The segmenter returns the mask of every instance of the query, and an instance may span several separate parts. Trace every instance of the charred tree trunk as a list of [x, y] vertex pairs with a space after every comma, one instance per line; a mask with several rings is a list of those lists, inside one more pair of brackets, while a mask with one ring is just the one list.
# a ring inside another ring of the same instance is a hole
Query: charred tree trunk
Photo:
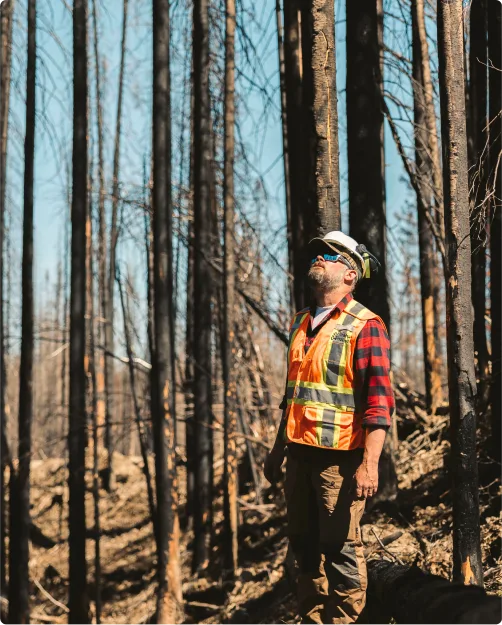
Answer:
[[190, 112], [190, 150], [189, 189], [187, 212], [187, 262], [186, 285], [187, 294], [186, 299], [186, 333], [185, 338], [186, 350], [184, 390], [185, 400], [185, 437], [187, 464], [186, 469], [186, 485], [187, 497], [185, 510], [186, 528], [192, 528], [193, 520], [194, 484], [195, 480], [194, 469], [195, 445], [194, 414], [194, 357], [193, 353], [194, 343], [194, 226], [193, 199], [194, 139], [193, 127], [194, 97], [193, 80], [191, 83]]
[[110, 354], [114, 352], [114, 293], [116, 262], [116, 250], [118, 239], [118, 226], [117, 221], [118, 215], [119, 193], [120, 150], [121, 138], [122, 108], [123, 97], [126, 45], [128, 0], [123, 0], [123, 17], [119, 79], [113, 165], [112, 194], [112, 209], [110, 238], [109, 261], [106, 299], [105, 354], [105, 444], [108, 455], [107, 461], [108, 465], [105, 474], [105, 487], [108, 491], [114, 488], [113, 464], [113, 438], [111, 422], [113, 418], [114, 361]]
[[187, 497], [186, 510], [187, 528], [192, 526], [193, 517], [195, 468], [194, 463], [195, 446], [194, 413], [194, 350], [194, 265], [193, 202], [192, 183], [190, 189], [191, 198], [189, 203], [188, 218], [187, 285], [186, 314], [186, 352], [185, 375], [185, 411], [187, 471]]
[[[382, 104], [383, 96], [383, 12], [381, 0], [363, 0], [359, 3], [346, 1], [347, 33], [347, 116], [349, 184], [349, 220], [350, 234], [360, 243], [365, 245], [381, 262], [381, 270], [369, 279], [363, 279], [358, 286], [356, 297], [382, 318], [390, 334], [390, 315], [388, 285], [386, 271], [386, 219], [385, 194], [384, 131]], [[397, 478], [394, 463], [394, 444], [392, 436], [387, 435], [379, 465], [381, 489], [373, 501], [395, 499], [397, 492]]]
[[85, 338], [86, 262], [87, 178], [88, 174], [87, 143], [88, 130], [87, 115], [87, 3], [83, 0], [74, 0], [73, 11], [73, 64], [74, 78], [73, 101], [74, 114], [73, 129], [73, 168], [71, 266], [70, 339], [70, 392], [68, 444], [69, 450], [69, 623], [87, 623], [89, 616], [87, 581], [87, 568], [85, 548], [86, 525], [85, 508], [85, 491], [86, 406], [85, 401], [86, 381], [84, 360], [86, 342]]
[[474, 348], [477, 355], [478, 401], [480, 409], [486, 405], [488, 388], [489, 358], [487, 343], [485, 318], [486, 310], [486, 246], [487, 236], [486, 227], [488, 221], [486, 211], [487, 172], [486, 145], [488, 137], [487, 116], [487, 93], [488, 89], [487, 76], [487, 0], [475, 0], [471, 3], [470, 16], [469, 85], [468, 145], [469, 183], [471, 206], [471, 225], [470, 229], [472, 260], [472, 299], [474, 314]]
[[207, 0], [195, 0], [193, 15], [194, 22], [193, 37], [194, 95], [194, 308], [196, 312], [194, 322], [194, 424], [195, 428], [194, 483], [196, 496], [194, 500], [194, 538], [193, 571], [207, 567], [209, 561], [210, 523], [212, 504], [212, 438], [211, 423], [212, 419], [211, 402], [211, 272], [203, 253], [210, 249], [211, 237], [209, 228], [210, 220], [210, 167], [211, 157], [209, 89], [209, 21]]
[[325, 234], [332, 230], [339, 230], [341, 225], [339, 178], [338, 122], [337, 103], [335, 38], [335, 13], [334, 0], [308, 0], [302, 15], [302, 52], [304, 73], [303, 84], [303, 110], [308, 130], [308, 197], [302, 208], [304, 212], [304, 244], [313, 237]]
[[435, 241], [435, 253], [433, 258], [434, 330], [436, 342], [436, 353], [438, 360], [438, 367], [442, 368], [443, 354], [442, 343], [439, 336], [440, 330], [444, 325], [441, 308], [441, 273], [439, 265], [438, 252], [439, 246], [444, 244], [444, 210], [441, 160], [436, 120], [436, 112], [434, 102], [434, 93], [431, 75], [431, 67], [425, 21], [424, 0], [416, 0], [415, 8], [416, 12], [416, 33], [420, 49], [422, 69], [424, 104], [424, 113], [428, 139], [428, 153], [431, 163], [433, 206], [434, 223], [436, 224], [439, 235], [440, 241]]
[[[145, 247], [146, 257], [147, 306], [147, 331], [150, 360], [153, 364], [155, 350], [154, 323], [154, 268], [153, 245], [153, 188], [151, 183], [146, 182], [146, 175], [145, 177], [145, 205], [148, 209], [144, 216]], [[152, 369], [148, 378], [148, 391], [150, 398], [150, 403], [153, 407], [156, 396], [155, 387], [156, 380]], [[147, 439], [149, 448], [152, 448], [152, 436], [153, 432], [152, 428], [151, 417], [152, 413], [150, 411], [150, 424], [147, 429]], [[148, 203], [146, 196], [147, 194], [146, 188], [150, 188], [150, 198]], [[152, 176], [153, 174], [153, 159], [152, 161]]]
[[86, 315], [88, 324], [87, 337], [86, 371], [88, 382], [88, 411], [89, 415], [88, 422], [92, 427], [92, 479], [94, 526], [94, 586], [95, 616], [97, 625], [101, 622], [101, 572], [100, 537], [99, 480], [97, 411], [98, 400], [97, 395], [97, 380], [95, 362], [96, 351], [95, 346], [95, 326], [93, 288], [93, 248], [92, 243], [93, 239], [92, 230], [92, 160], [89, 165], [90, 172], [89, 181], [89, 208], [86, 225]]
[[390, 331], [390, 315], [386, 269], [386, 238], [385, 183], [383, 144], [384, 121], [382, 109], [382, 58], [381, 54], [383, 33], [379, 1], [373, 0], [363, 0], [356, 2], [347, 0], [346, 4], [347, 26], [347, 81], [346, 85], [347, 109], [349, 212], [350, 234], [378, 258], [381, 264], [381, 270], [369, 280], [362, 280], [357, 289], [357, 299], [381, 317]]
[[305, 180], [306, 149], [307, 149], [304, 117], [303, 112], [303, 91], [302, 87], [303, 75], [302, 47], [301, 38], [301, 11], [300, 0], [286, 0], [284, 4], [284, 80], [286, 95], [286, 117], [288, 148], [288, 156], [291, 208], [291, 241], [293, 261], [293, 286], [295, 309], [299, 310], [304, 307], [306, 299], [306, 289], [304, 251], [304, 221], [303, 212], [307, 200]]
[[0, 106], [0, 392], [1, 448], [0, 503], [0, 587], [6, 589], [6, 493], [7, 489], [6, 478], [6, 470], [10, 463], [10, 455], [7, 440], [7, 419], [5, 393], [7, 381], [5, 358], [5, 344], [3, 306], [4, 296], [3, 282], [4, 266], [3, 262], [4, 254], [4, 237], [6, 212], [5, 207], [6, 185], [7, 146], [11, 63], [12, 41], [12, 32], [14, 0], [7, 0], [0, 9], [0, 93], [2, 94]]
[[425, 19], [424, 4], [424, 0], [416, 0], [415, 8], [417, 20], [416, 24], [418, 41], [420, 46], [422, 67], [422, 75], [424, 83], [424, 96], [425, 102], [424, 109], [425, 121], [428, 135], [429, 155], [432, 162], [432, 192], [434, 196], [435, 212], [435, 221], [439, 227], [441, 239], [444, 241], [444, 221], [443, 190], [442, 171], [434, 102], [434, 93], [431, 75], [431, 67], [429, 53]]
[[462, 0], [441, 0], [438, 4], [438, 46], [442, 128], [444, 194], [446, 242], [446, 263], [447, 346], [450, 414], [451, 466], [453, 505], [453, 580], [483, 586], [480, 540], [475, 404], [476, 394], [471, 296], [471, 250], [469, 232], [469, 213], [465, 97]]
[[[106, 291], [107, 287], [106, 278], [106, 248], [105, 182], [104, 171], [104, 159], [103, 118], [101, 87], [101, 72], [98, 39], [96, 0], [92, 0], [93, 37], [94, 58], [95, 66], [95, 79], [98, 158], [98, 267], [99, 309], [99, 335], [101, 344], [105, 344], [105, 333], [102, 320], [106, 318]], [[106, 397], [107, 389], [105, 383], [105, 355], [104, 350], [99, 350], [98, 364], [96, 368], [97, 398], [97, 412], [96, 417], [98, 429], [97, 434], [99, 447], [103, 446], [104, 441], [106, 418]]]
[[502, 236], [501, 214], [502, 208], [501, 182], [502, 132], [501, 74], [502, 58], [500, 43], [502, 8], [499, 2], [488, 0], [488, 27], [490, 67], [489, 72], [489, 109], [490, 127], [489, 131], [490, 143], [489, 155], [490, 165], [490, 191], [493, 192], [491, 203], [490, 263], [491, 331], [491, 348], [492, 374], [490, 390], [492, 441], [492, 455], [499, 463], [501, 459], [502, 418], [501, 399], [501, 352], [502, 334], [501, 330], [502, 312], [501, 294], [502, 272], [501, 246]]
[[426, 118], [425, 84], [423, 73], [422, 47], [419, 34], [418, 21], [419, 12], [417, 6], [422, 0], [412, 0], [413, 78], [416, 171], [419, 195], [417, 203], [421, 293], [423, 337], [424, 371], [427, 410], [434, 414], [438, 406], [442, 403], [441, 364], [437, 354], [435, 332], [439, 320], [435, 319], [436, 310], [434, 304], [435, 264], [436, 260], [434, 246], [433, 234], [426, 217], [425, 210], [432, 216], [433, 211], [432, 178], [433, 163], [430, 154]]
[[158, 542], [157, 519], [157, 515], [148, 460], [148, 446], [146, 434], [136, 390], [135, 369], [133, 359], [133, 353], [131, 344], [129, 307], [126, 305], [121, 281], [119, 276], [117, 276], [124, 328], [124, 335], [128, 362], [129, 378], [137, 431], [139, 440], [141, 454], [143, 462], [143, 471], [145, 479], [149, 509], [152, 522], [154, 536]]
[[173, 349], [171, 324], [175, 323], [172, 296], [172, 208], [171, 185], [171, 156], [170, 43], [169, 0], [154, 0], [153, 5], [153, 234], [154, 269], [154, 352], [152, 362], [152, 392], [151, 407], [153, 419], [156, 475], [158, 556], [157, 567], [159, 585], [158, 589], [156, 618], [158, 623], [183, 623], [182, 591], [179, 558], [179, 523], [177, 511], [178, 503], [175, 452], [176, 428], [176, 416], [173, 409], [173, 396], [175, 392], [175, 380], [172, 353]]
[[224, 113], [224, 187], [223, 191], [224, 207], [224, 262], [223, 303], [224, 307], [222, 344], [223, 350], [224, 412], [224, 525], [225, 567], [234, 577], [238, 564], [237, 463], [235, 434], [237, 430], [235, 361], [234, 311], [235, 307], [235, 264], [234, 251], [235, 239], [234, 224], [235, 220], [234, 207], [234, 160], [235, 142], [234, 138], [235, 110], [234, 94], [235, 90], [235, 31], [236, 19], [235, 0], [226, 0], [225, 76]]
[[18, 467], [11, 482], [10, 514], [9, 589], [9, 623], [30, 623], [29, 599], [30, 595], [29, 558], [30, 524], [30, 474], [33, 410], [34, 305], [33, 300], [33, 224], [34, 178], [36, 100], [36, 0], [29, 0], [28, 5], [28, 39], [26, 85], [26, 125], [24, 149], [24, 199], [23, 222], [22, 289], [22, 330], [19, 381], [18, 452]]
[[481, 588], [475, 587], [468, 588], [460, 584], [454, 584], [439, 576], [425, 573], [417, 567], [409, 567], [382, 560], [373, 560], [368, 563], [368, 616], [374, 617], [371, 622], [389, 622], [391, 618], [400, 623], [499, 623], [501, 619], [501, 606], [499, 598], [488, 596]]
[[276, 0], [276, 14], [278, 47], [281, 105], [281, 118], [282, 126], [284, 181], [286, 213], [287, 240], [288, 248], [288, 268], [290, 276], [289, 288], [290, 300], [290, 308], [294, 309], [294, 291], [292, 278], [294, 275], [294, 257], [293, 236], [291, 198], [291, 187], [290, 168], [289, 164], [290, 156], [287, 116], [287, 99], [285, 75], [285, 55], [284, 34], [281, 4], [281, 0]]

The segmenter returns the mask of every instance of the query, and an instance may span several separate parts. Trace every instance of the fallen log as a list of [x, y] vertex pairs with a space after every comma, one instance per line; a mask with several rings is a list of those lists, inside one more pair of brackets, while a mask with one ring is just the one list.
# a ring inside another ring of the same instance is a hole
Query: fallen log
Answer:
[[382, 560], [368, 561], [368, 608], [372, 623], [388, 623], [392, 617], [397, 623], [407, 623], [424, 624], [428, 623], [469, 624], [492, 624], [500, 623], [502, 619], [502, 606], [500, 597], [488, 596], [482, 588], [453, 583], [441, 577], [424, 572], [416, 566], [409, 567]]

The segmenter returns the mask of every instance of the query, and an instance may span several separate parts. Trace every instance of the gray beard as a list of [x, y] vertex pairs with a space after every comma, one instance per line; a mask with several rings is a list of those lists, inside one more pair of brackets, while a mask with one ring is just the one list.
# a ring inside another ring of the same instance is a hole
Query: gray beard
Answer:
[[329, 275], [326, 271], [320, 271], [313, 267], [312, 266], [307, 275], [307, 279], [310, 287], [315, 290], [325, 293], [335, 290], [343, 283], [343, 276], [340, 275], [336, 276]]

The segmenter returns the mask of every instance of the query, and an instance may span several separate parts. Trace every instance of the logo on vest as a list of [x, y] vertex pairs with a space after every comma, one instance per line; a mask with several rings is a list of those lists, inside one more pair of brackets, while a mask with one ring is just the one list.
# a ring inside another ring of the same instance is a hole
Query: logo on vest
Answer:
[[350, 336], [350, 331], [347, 329], [335, 329], [330, 338], [331, 342], [342, 343], [343, 343], [349, 340]]

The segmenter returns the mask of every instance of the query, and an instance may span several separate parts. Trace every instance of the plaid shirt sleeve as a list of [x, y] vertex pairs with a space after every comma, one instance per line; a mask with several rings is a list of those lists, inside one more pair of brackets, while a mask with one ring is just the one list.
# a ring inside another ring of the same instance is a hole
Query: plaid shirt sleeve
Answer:
[[375, 426], [389, 428], [391, 424], [391, 418], [394, 412], [395, 406], [394, 396], [390, 378], [390, 341], [387, 333], [381, 322], [375, 318], [368, 321], [360, 333], [357, 339], [354, 356], [354, 375], [356, 411], [362, 413], [362, 427]]

